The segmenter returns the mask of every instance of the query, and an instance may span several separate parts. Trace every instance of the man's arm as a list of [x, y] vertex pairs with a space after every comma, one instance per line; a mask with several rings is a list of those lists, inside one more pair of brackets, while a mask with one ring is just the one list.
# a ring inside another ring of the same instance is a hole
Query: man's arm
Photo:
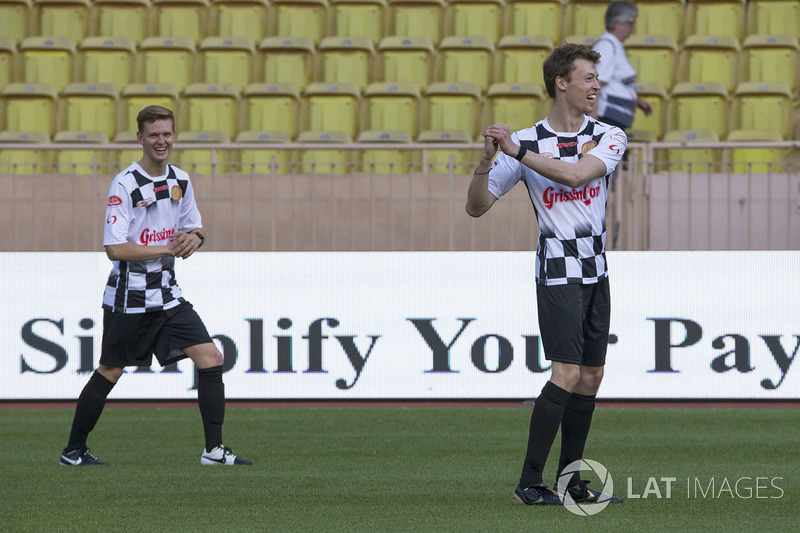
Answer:
[[488, 176], [492, 160], [497, 151], [497, 145], [490, 137], [485, 137], [484, 144], [484, 151], [480, 162], [474, 173], [468, 189], [466, 208], [467, 213], [473, 217], [479, 217], [486, 213], [496, 201], [497, 199], [488, 189]]
[[146, 261], [162, 257], [169, 256], [184, 258], [188, 258], [199, 248], [203, 241], [200, 236], [195, 233], [198, 229], [194, 229], [189, 233], [178, 231], [174, 233], [168, 245], [150, 246], [141, 245], [129, 242], [113, 245], [106, 245], [105, 248], [108, 258], [113, 261]]

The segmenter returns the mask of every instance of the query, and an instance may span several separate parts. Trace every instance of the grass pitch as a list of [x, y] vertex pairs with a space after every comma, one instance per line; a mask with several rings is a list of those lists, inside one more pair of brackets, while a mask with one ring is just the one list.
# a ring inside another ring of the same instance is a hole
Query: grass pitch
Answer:
[[[239, 454], [255, 462], [252, 467], [201, 467], [202, 428], [197, 408], [107, 408], [88, 444], [93, 453], [110, 464], [106, 467], [78, 468], [59, 467], [58, 456], [67, 439], [73, 412], [65, 409], [0, 410], [2, 482], [0, 489], [0, 531], [554, 531], [794, 531], [800, 497], [800, 408], [708, 409], [665, 409], [597, 408], [585, 457], [603, 463], [614, 480], [614, 493], [626, 500], [591, 516], [578, 516], [561, 507], [520, 507], [510, 504], [526, 446], [530, 409], [461, 407], [247, 408], [228, 405], [224, 440]], [[556, 439], [544, 480], [552, 485], [560, 441]]]

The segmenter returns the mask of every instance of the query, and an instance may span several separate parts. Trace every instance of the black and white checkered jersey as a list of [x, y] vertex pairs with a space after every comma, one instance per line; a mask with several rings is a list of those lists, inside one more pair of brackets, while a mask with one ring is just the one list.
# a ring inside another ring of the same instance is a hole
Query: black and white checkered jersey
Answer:
[[585, 284], [597, 283], [608, 275], [605, 253], [606, 228], [605, 223], [608, 183], [627, 146], [627, 137], [621, 129], [595, 120], [587, 116], [578, 133], [555, 132], [545, 119], [528, 128], [511, 134], [514, 142], [541, 156], [574, 163], [588, 153], [604, 162], [607, 171], [605, 176], [594, 179], [582, 187], [575, 189], [557, 183], [543, 176], [509, 156], [499, 152], [489, 171], [489, 191], [498, 198], [512, 189], [522, 179], [527, 186], [540, 228], [536, 258], [536, 281], [542, 285]]
[[[113, 178], [109, 191], [103, 246], [122, 244], [129, 242], [146, 246], [167, 245], [175, 232], [179, 230], [186, 232], [203, 227], [201, 217], [196, 205], [192, 185], [188, 174], [177, 167], [167, 165], [168, 171], [165, 176], [151, 177], [135, 162]], [[103, 308], [114, 312], [131, 313], [141, 313], [165, 310], [176, 306], [185, 301], [175, 278], [174, 267], [175, 257], [168, 256], [142, 262], [132, 261], [114, 261], [104, 293]]]

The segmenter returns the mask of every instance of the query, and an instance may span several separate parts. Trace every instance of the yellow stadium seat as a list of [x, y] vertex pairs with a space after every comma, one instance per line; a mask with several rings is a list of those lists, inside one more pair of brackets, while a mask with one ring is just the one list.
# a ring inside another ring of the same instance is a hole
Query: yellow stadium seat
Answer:
[[425, 37], [431, 40], [437, 46], [443, 36], [443, 24], [445, 4], [445, 0], [389, 0], [389, 31], [388, 35], [397, 36]]
[[740, 45], [734, 37], [722, 35], [717, 36], [697, 35], [691, 35], [686, 40], [681, 50], [679, 58], [679, 81], [686, 82], [713, 82], [722, 83], [730, 93], [736, 87], [738, 75]]
[[86, 83], [111, 83], [121, 90], [134, 80], [136, 52], [134, 41], [127, 37], [86, 37], [80, 45], [78, 51], [78, 79]]
[[495, 56], [496, 75], [495, 81], [511, 83], [535, 83], [544, 88], [542, 65], [547, 56], [552, 52], [553, 46], [548, 36], [542, 35], [534, 36], [508, 35], [501, 38]]
[[497, 122], [508, 125], [511, 131], [517, 131], [532, 126], [544, 116], [543, 112], [545, 105], [545, 93], [539, 85], [534, 83], [521, 84], [505, 83], [494, 83], [487, 92], [485, 110], [482, 124], [487, 125]]
[[370, 84], [363, 93], [361, 115], [363, 122], [360, 129], [364, 131], [373, 130], [394, 130], [407, 132], [411, 137], [415, 137], [419, 132], [419, 119], [421, 96], [419, 88], [414, 83], [402, 82], [394, 83], [381, 82]]
[[299, 37], [308, 38], [316, 46], [326, 34], [328, 0], [272, 0], [270, 17], [271, 30], [268, 35], [295, 39]]
[[378, 80], [391, 83], [404, 82], [410, 82], [416, 84], [420, 90], [424, 90], [431, 82], [436, 53], [431, 40], [426, 37], [412, 37], [388, 36], [381, 40], [378, 49], [376, 76]]
[[686, 82], [676, 84], [671, 93], [670, 112], [668, 128], [672, 130], [712, 130], [721, 140], [726, 137], [729, 127], [729, 103], [728, 92], [723, 84], [711, 82], [701, 83]]
[[[726, 149], [726, 160], [730, 161], [732, 172], [737, 173], [770, 173], [785, 172], [785, 167], [781, 153], [782, 149], [766, 147], [751, 148], [743, 147]], [[733, 130], [728, 137], [728, 142], [780, 142], [784, 140], [778, 132], [761, 130]]]
[[[480, 152], [466, 149], [449, 149], [443, 150], [430, 148], [427, 152], [427, 168], [423, 168], [424, 173], [442, 174], [446, 173], [465, 174], [471, 166], [473, 166], [480, 156]], [[463, 130], [434, 129], [421, 132], [418, 139], [418, 143], [435, 144], [461, 144], [473, 142], [473, 135]]]
[[241, 131], [236, 139], [236, 144], [242, 144], [255, 145], [256, 147], [243, 147], [238, 150], [239, 155], [237, 171], [242, 174], [251, 175], [292, 174], [295, 160], [295, 154], [293, 150], [274, 148], [277, 145], [290, 143], [289, 135], [283, 131]]
[[495, 49], [492, 41], [485, 37], [461, 37], [451, 36], [443, 39], [439, 47], [437, 59], [438, 66], [436, 70], [438, 77], [437, 81], [460, 83], [472, 83], [476, 85], [483, 91], [487, 90], [493, 79], [494, 59]]
[[[231, 169], [232, 154], [230, 150], [220, 149], [215, 149], [214, 144], [230, 144], [230, 138], [226, 133], [218, 131], [189, 131], [178, 132], [173, 151], [175, 155], [170, 159], [176, 161], [176, 165], [191, 175], [208, 175], [227, 174]], [[189, 149], [181, 146], [189, 143], [209, 145], [209, 149]]]
[[32, 35], [69, 38], [75, 42], [81, 42], [89, 33], [89, 17], [91, 5], [90, 0], [33, 0], [33, 24]]
[[18, 43], [30, 35], [29, 31], [32, 18], [31, 14], [32, 10], [32, 0], [0, 0], [0, 35], [7, 37]]
[[351, 83], [328, 84], [324, 83], [312, 83], [306, 89], [304, 95], [304, 105], [302, 109], [302, 117], [303, 131], [338, 131], [346, 133], [352, 138], [357, 136], [359, 127], [358, 114], [360, 102], [360, 92], [357, 86]]
[[41, 132], [27, 131], [0, 131], [0, 144], [8, 143], [18, 145], [19, 149], [13, 148], [0, 150], [0, 174], [25, 175], [43, 174], [49, 171], [50, 167], [48, 150], [26, 148], [26, 145], [50, 143], [47, 135]]
[[283, 83], [268, 84], [264, 83], [256, 83], [248, 86], [243, 92], [240, 107], [240, 124], [242, 130], [253, 131], [270, 131], [278, 129], [286, 133], [290, 139], [294, 139], [298, 134], [301, 111], [300, 103], [301, 99], [299, 88], [293, 84]]
[[93, 131], [102, 132], [107, 138], [113, 138], [117, 130], [117, 119], [119, 103], [119, 91], [115, 85], [100, 83], [96, 84], [72, 83], [65, 87], [60, 96], [58, 124], [61, 131], [77, 131], [84, 132]]
[[209, 35], [224, 37], [245, 37], [258, 44], [267, 34], [269, 5], [268, 0], [212, 0], [209, 15], [210, 23]]
[[0, 37], [0, 88], [12, 82], [16, 81], [16, 60], [17, 54], [16, 45], [13, 39], [9, 37]]
[[199, 78], [207, 83], [232, 83], [240, 92], [253, 81], [253, 76], [255, 49], [253, 41], [246, 37], [207, 37], [201, 44], [198, 51], [199, 55], [199, 62], [202, 72]]
[[647, 131], [660, 140], [666, 132], [668, 119], [668, 93], [663, 84], [656, 82], [644, 82], [637, 85], [637, 89], [638, 97], [652, 106], [652, 113], [647, 117], [642, 110], [637, 108], [631, 129], [639, 131]]
[[134, 129], [130, 131], [121, 131], [117, 133], [112, 142], [115, 144], [133, 144], [137, 147], [116, 150], [110, 158], [111, 162], [116, 161], [116, 168], [111, 171], [110, 174], [116, 173], [128, 167], [132, 162], [141, 160], [142, 156], [142, 148], [138, 142], [136, 128], [134, 125]]
[[[56, 173], [63, 175], [91, 175], [108, 174], [108, 168], [110, 152], [106, 150], [72, 149], [61, 149], [54, 146], [56, 154], [55, 161]], [[53, 138], [53, 144], [76, 144], [85, 145], [108, 144], [109, 140], [105, 133], [92, 131], [60, 131]]]
[[732, 129], [736, 129], [777, 132], [785, 140], [791, 139], [792, 92], [787, 84], [776, 82], [771, 83], [763, 82], [743, 82], [737, 86], [733, 99], [733, 107], [734, 115]]
[[5, 122], [4, 129], [18, 131], [32, 131], [44, 133], [50, 138], [55, 131], [56, 112], [58, 96], [54, 86], [47, 83], [9, 83], [0, 93], [3, 103]]
[[178, 118], [181, 125], [180, 131], [184, 130], [199, 131], [217, 131], [225, 133], [230, 138], [234, 138], [238, 132], [239, 106], [239, 92], [235, 85], [228, 83], [211, 84], [206, 82], [189, 85], [182, 96], [182, 109]]
[[[301, 171], [307, 174], [322, 175], [343, 175], [350, 174], [354, 169], [351, 151], [338, 149], [311, 149], [301, 151], [300, 160], [302, 164]], [[331, 145], [352, 143], [352, 137], [347, 133], [339, 130], [329, 131], [316, 131], [310, 130], [299, 133], [298, 143], [307, 143]]]
[[195, 46], [193, 40], [187, 37], [148, 37], [141, 43], [137, 57], [137, 81], [150, 84], [169, 83], [175, 86], [179, 92], [183, 91], [188, 85], [194, 82], [195, 66]]
[[745, 40], [741, 56], [742, 60], [741, 81], [774, 82], [786, 83], [793, 91], [797, 91], [800, 86], [800, 75], [798, 65], [798, 57], [800, 49], [797, 39], [787, 35], [750, 35]]
[[198, 45], [208, 34], [208, 18], [209, 4], [208, 0], [152, 0], [151, 15], [151, 24], [150, 35], [154, 36], [174, 38], [183, 37], [191, 39], [194, 44]]
[[555, 43], [560, 43], [563, 35], [563, 24], [565, 0], [507, 0], [504, 12], [504, 36], [524, 36], [529, 38], [546, 36], [549, 40], [550, 48]]
[[686, 3], [685, 35], [726, 35], [741, 41], [744, 35], [745, 15], [746, 0], [692, 0]]
[[362, 91], [372, 80], [372, 66], [374, 54], [374, 47], [371, 38], [360, 36], [351, 37], [329, 37], [323, 38], [318, 47], [318, 57], [319, 73], [317, 79], [325, 83], [353, 83]]
[[94, 0], [90, 21], [91, 35], [107, 37], [125, 37], [132, 40], [137, 46], [148, 34], [148, 14], [150, 7], [150, 0]]
[[749, 34], [762, 35], [789, 35], [800, 40], [800, 3], [796, 0], [749, 0], [747, 12]]
[[[663, 169], [669, 172], [688, 172], [696, 174], [701, 174], [718, 171], [721, 158], [721, 150], [714, 148], [676, 148], [666, 150], [666, 163]], [[663, 142], [682, 143], [714, 143], [720, 140], [715, 131], [700, 129], [690, 130], [671, 130], [665, 134]]]
[[485, 37], [493, 44], [498, 42], [501, 34], [504, 0], [449, 0], [445, 8], [444, 36], [456, 36]]
[[590, 35], [582, 34], [570, 34], [565, 37], [564, 41], [570, 43], [581, 44], [589, 48], [591, 48], [602, 34], [594, 34]]
[[467, 132], [471, 140], [480, 132], [480, 111], [482, 100], [480, 88], [476, 84], [464, 83], [433, 82], [426, 90], [423, 97], [422, 128], [426, 130], [459, 130]]
[[662, 84], [669, 90], [673, 87], [676, 81], [676, 75], [678, 60], [678, 48], [677, 43], [673, 37], [665, 35], [631, 35], [625, 42], [625, 50], [631, 64], [636, 72], [638, 83], [658, 82]]
[[168, 83], [156, 84], [134, 83], [124, 87], [121, 96], [121, 109], [119, 131], [137, 131], [138, 127], [136, 119], [139, 112], [144, 108], [150, 105], [160, 105], [174, 112], [178, 112], [179, 96], [177, 88], [173, 85]]
[[571, 0], [566, 5], [564, 26], [566, 35], [582, 35], [599, 37], [606, 32], [605, 23], [605, 12], [608, 6], [607, 0]]
[[330, 27], [328, 31], [328, 36], [348, 37], [353, 36], [362, 36], [370, 38], [375, 45], [384, 37], [386, 30], [387, 8], [386, 0], [330, 0]]
[[64, 37], [29, 37], [23, 40], [19, 48], [19, 60], [22, 65], [22, 81], [29, 83], [48, 83], [54, 86], [57, 92], [62, 90], [64, 86], [73, 81], [74, 75], [76, 49], [72, 39]]
[[[415, 161], [413, 150], [399, 150], [395, 148], [386, 149], [379, 149], [361, 150], [360, 159], [362, 166], [362, 171], [369, 174], [396, 174], [407, 175], [413, 170]], [[408, 144], [412, 143], [412, 137], [407, 131], [387, 130], [367, 130], [358, 135], [356, 142], [362, 144], [372, 145], [391, 144], [389, 145]]]
[[313, 80], [316, 51], [311, 39], [303, 37], [290, 38], [286, 37], [267, 37], [260, 44], [258, 49], [259, 54], [257, 78], [268, 83], [290, 83], [303, 90]]
[[[637, 1], [638, 15], [633, 35], [629, 39], [635, 36], [655, 36], [670, 37], [675, 43], [681, 43], [683, 39], [684, 17], [686, 0], [647, 0], [645, 1]], [[625, 44], [627, 50], [628, 40]]]

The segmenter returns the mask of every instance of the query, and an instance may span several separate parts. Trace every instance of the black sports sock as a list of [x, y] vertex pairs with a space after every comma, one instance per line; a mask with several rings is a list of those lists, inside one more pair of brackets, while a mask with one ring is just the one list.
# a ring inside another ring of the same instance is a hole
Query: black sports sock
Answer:
[[225, 407], [224, 384], [222, 380], [223, 366], [218, 366], [202, 369], [197, 369], [198, 377], [198, 402], [204, 429], [206, 450], [208, 451], [222, 444], [222, 426], [224, 421]]
[[88, 435], [94, 428], [103, 411], [107, 396], [115, 385], [96, 370], [83, 389], [78, 399], [68, 444], [64, 451], [71, 451], [86, 446]]
[[[561, 454], [558, 469], [557, 479], [565, 467], [576, 460], [582, 459], [586, 442], [588, 435], [595, 406], [595, 396], [590, 396], [573, 393], [568, 401], [563, 414], [561, 425]], [[579, 471], [575, 471], [572, 476], [568, 486], [572, 486], [580, 480]]]
[[542, 482], [542, 475], [549, 452], [559, 427], [565, 407], [570, 396], [569, 392], [548, 381], [543, 388], [540, 395], [535, 402], [531, 418], [527, 451], [520, 480], [520, 487], [526, 488]]

